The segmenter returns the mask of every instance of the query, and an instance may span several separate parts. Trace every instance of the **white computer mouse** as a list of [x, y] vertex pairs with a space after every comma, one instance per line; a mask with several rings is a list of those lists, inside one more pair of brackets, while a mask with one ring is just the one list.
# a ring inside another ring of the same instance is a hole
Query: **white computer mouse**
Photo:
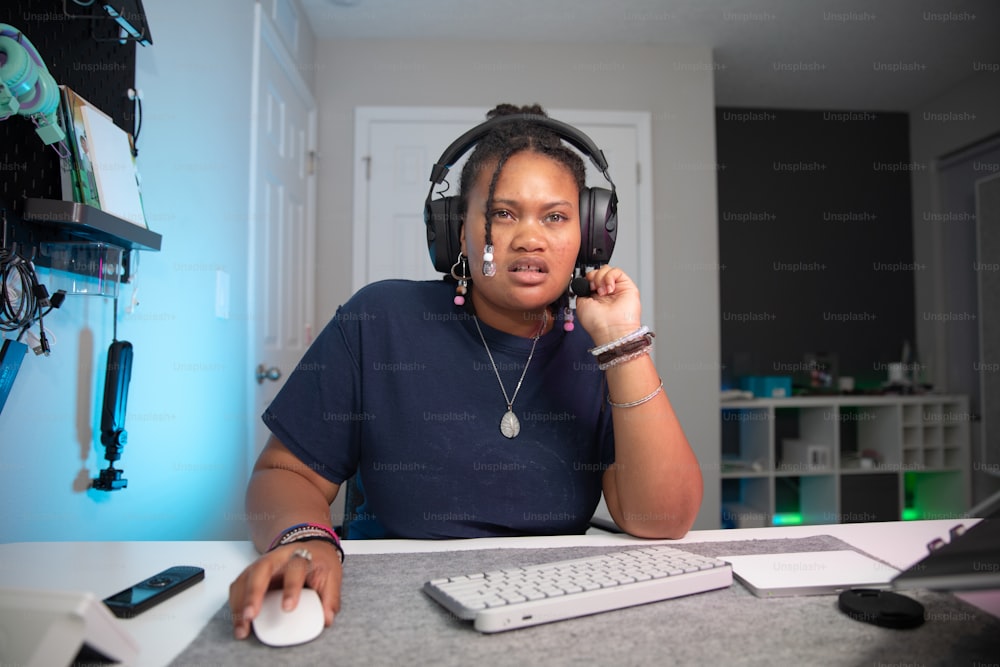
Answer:
[[324, 613], [318, 593], [311, 588], [303, 588], [297, 606], [292, 611], [285, 611], [282, 607], [282, 589], [269, 590], [263, 599], [260, 611], [252, 623], [253, 630], [260, 642], [273, 647], [282, 647], [304, 643], [315, 639], [324, 629]]

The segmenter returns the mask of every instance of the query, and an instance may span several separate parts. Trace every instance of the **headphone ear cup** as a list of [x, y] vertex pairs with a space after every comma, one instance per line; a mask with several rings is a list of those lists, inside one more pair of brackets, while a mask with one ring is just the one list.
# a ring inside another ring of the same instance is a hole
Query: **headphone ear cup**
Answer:
[[20, 115], [29, 116], [39, 114], [47, 116], [54, 113], [58, 107], [60, 99], [60, 94], [58, 85], [48, 71], [39, 71], [33, 91], [34, 94], [30, 96], [26, 95], [19, 99], [21, 106], [19, 110]]
[[0, 51], [5, 57], [5, 62], [0, 68], [0, 80], [8, 89], [11, 95], [20, 99], [30, 92], [38, 79], [38, 69], [24, 48], [15, 40], [6, 36], [0, 36]]
[[460, 239], [461, 219], [458, 213], [458, 196], [436, 198], [425, 202], [425, 219], [428, 248], [431, 260], [436, 270], [442, 273], [450, 273], [460, 250]]
[[581, 244], [578, 262], [584, 265], [599, 265], [609, 263], [614, 247], [617, 233], [617, 194], [612, 190], [594, 187], [582, 189], [580, 195]]

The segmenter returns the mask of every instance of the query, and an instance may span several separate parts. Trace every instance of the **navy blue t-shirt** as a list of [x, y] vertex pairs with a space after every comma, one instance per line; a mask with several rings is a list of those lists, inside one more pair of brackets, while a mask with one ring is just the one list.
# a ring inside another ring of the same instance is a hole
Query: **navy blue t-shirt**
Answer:
[[[567, 334], [559, 323], [539, 340], [513, 407], [522, 427], [519, 436], [508, 440], [498, 428], [507, 407], [491, 362], [471, 316], [453, 304], [454, 286], [447, 282], [390, 280], [367, 285], [339, 308], [263, 415], [266, 425], [289, 450], [326, 479], [339, 484], [354, 475], [365, 500], [350, 525], [348, 538], [445, 538], [584, 533], [600, 498], [602, 473], [614, 460], [613, 432], [602, 373], [588, 349], [594, 345], [582, 326]], [[513, 395], [531, 349], [532, 339], [509, 335], [479, 322], [509, 397]]]

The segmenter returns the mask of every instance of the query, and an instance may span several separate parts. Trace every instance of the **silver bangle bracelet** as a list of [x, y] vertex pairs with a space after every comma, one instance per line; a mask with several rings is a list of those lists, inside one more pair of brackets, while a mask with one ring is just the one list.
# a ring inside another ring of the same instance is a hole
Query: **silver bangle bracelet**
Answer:
[[616, 403], [612, 401], [609, 394], [607, 400], [612, 407], [625, 408], [635, 407], [651, 400], [664, 389], [662, 379], [658, 386], [654, 391], [643, 397], [634, 401], [625, 403]]

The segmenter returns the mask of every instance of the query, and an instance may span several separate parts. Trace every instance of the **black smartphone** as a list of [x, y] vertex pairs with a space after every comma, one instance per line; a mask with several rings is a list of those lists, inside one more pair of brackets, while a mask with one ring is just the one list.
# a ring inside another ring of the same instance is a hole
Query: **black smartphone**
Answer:
[[205, 574], [204, 569], [194, 566], [174, 566], [103, 600], [115, 616], [122, 618], [131, 618], [164, 601], [204, 579]]

